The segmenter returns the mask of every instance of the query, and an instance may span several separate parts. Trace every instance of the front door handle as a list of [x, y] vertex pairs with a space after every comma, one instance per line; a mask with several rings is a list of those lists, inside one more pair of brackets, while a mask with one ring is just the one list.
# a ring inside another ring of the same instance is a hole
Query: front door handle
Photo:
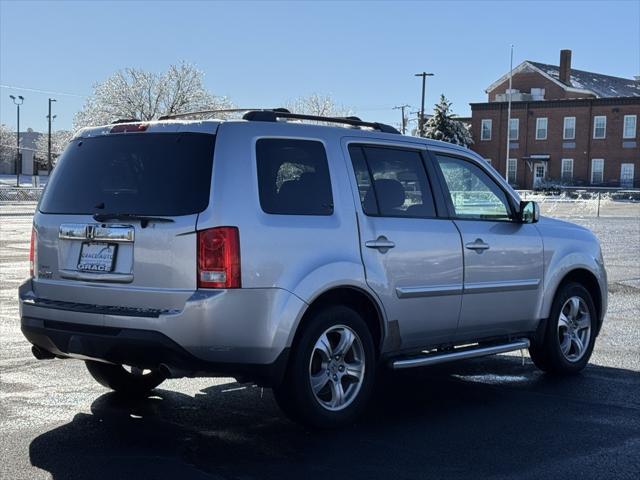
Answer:
[[468, 249], [474, 250], [478, 253], [482, 253], [484, 250], [488, 250], [490, 248], [489, 244], [485, 243], [482, 239], [478, 238], [473, 242], [468, 243], [464, 246]]
[[378, 249], [381, 253], [385, 253], [389, 249], [395, 247], [395, 242], [388, 240], [385, 236], [380, 236], [375, 240], [365, 241], [365, 246], [368, 248]]

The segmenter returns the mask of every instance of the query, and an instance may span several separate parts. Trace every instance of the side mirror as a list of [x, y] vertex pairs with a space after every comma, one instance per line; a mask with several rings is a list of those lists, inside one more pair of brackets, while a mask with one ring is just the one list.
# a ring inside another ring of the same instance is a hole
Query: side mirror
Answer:
[[534, 201], [521, 201], [520, 204], [519, 219], [521, 223], [535, 223], [539, 221], [540, 213], [540, 209], [538, 203]]

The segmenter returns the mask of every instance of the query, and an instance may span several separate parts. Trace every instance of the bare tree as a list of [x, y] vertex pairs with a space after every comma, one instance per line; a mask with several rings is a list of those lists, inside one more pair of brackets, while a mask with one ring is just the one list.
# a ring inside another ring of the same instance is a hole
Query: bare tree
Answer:
[[156, 73], [134, 68], [127, 68], [117, 72], [103, 82], [94, 85], [94, 92], [87, 100], [82, 110], [76, 115], [74, 122], [76, 127], [94, 126], [109, 123], [117, 119], [126, 118], [145, 120], [153, 120], [161, 116], [201, 110], [208, 110], [229, 108], [232, 103], [225, 97], [218, 97], [208, 92], [203, 85], [204, 74], [193, 65], [183, 62], [177, 65], [171, 65], [166, 72]]
[[0, 173], [15, 173], [16, 145], [16, 133], [4, 124], [0, 124]]
[[[52, 166], [55, 166], [57, 159], [60, 155], [73, 136], [73, 132], [65, 130], [60, 130], [52, 132], [52, 143], [51, 147], [52, 159]], [[48, 136], [46, 133], [41, 135], [36, 139], [35, 148], [35, 155], [38, 163], [38, 167], [40, 170], [44, 170], [48, 169]]]
[[338, 117], [348, 116], [353, 114], [351, 110], [343, 105], [338, 105], [330, 95], [323, 95], [314, 93], [308, 96], [298, 98], [287, 102], [286, 106], [291, 112], [296, 113], [321, 116]]

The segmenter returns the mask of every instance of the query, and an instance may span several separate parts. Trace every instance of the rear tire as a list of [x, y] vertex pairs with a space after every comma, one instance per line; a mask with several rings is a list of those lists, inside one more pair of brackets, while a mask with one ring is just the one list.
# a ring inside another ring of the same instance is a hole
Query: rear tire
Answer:
[[314, 313], [307, 321], [293, 347], [286, 374], [282, 384], [274, 389], [275, 399], [285, 414], [295, 421], [316, 428], [328, 429], [342, 426], [351, 422], [362, 413], [371, 395], [374, 383], [376, 362], [374, 345], [371, 333], [359, 313], [346, 306], [337, 305], [327, 307]]
[[533, 343], [529, 349], [530, 355], [535, 365], [540, 369], [546, 372], [559, 375], [565, 375], [576, 374], [585, 368], [591, 356], [594, 346], [597, 327], [597, 312], [590, 294], [585, 287], [577, 283], [567, 283], [559, 289], [553, 302], [549, 318], [546, 323], [544, 334], [539, 342]]
[[93, 378], [100, 384], [121, 394], [131, 396], [137, 396], [144, 395], [162, 383], [166, 379], [158, 370], [154, 369], [147, 373], [133, 373], [137, 370], [128, 371], [121, 365], [117, 365], [93, 361], [85, 361], [86, 367]]

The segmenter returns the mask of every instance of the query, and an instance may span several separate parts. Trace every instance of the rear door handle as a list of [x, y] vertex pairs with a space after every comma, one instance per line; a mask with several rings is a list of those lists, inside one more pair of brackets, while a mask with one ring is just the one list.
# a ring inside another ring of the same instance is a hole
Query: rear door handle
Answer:
[[395, 247], [395, 242], [388, 240], [385, 236], [380, 236], [375, 240], [365, 241], [365, 246], [368, 248], [378, 249], [381, 253], [385, 253], [389, 249]]
[[478, 253], [482, 253], [484, 250], [488, 250], [490, 248], [489, 244], [485, 243], [482, 239], [478, 238], [473, 242], [468, 243], [464, 246], [468, 249], [474, 250], [478, 252]]

